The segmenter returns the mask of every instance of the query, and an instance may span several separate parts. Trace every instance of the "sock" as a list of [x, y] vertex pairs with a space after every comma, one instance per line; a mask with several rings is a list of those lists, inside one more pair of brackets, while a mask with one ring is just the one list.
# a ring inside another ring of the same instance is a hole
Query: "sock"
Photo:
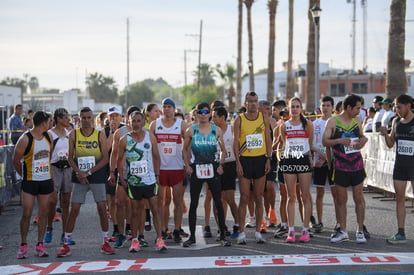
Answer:
[[73, 233], [69, 233], [65, 232], [64, 235], [65, 233], [64, 238], [64, 244], [68, 244], [68, 240], [71, 238], [71, 234]]
[[291, 231], [295, 231], [294, 227], [289, 227], [289, 233]]
[[304, 227], [303, 225], [302, 230], [303, 231], [309, 231], [309, 228], [308, 227]]
[[102, 231], [102, 235], [103, 239], [104, 242], [108, 240], [108, 231], [104, 232], [105, 231]]
[[137, 240], [138, 242], [138, 238], [133, 238], [132, 241]]
[[287, 223], [286, 222], [282, 222], [281, 225], [281, 227], [286, 228], [287, 227]]
[[117, 224], [113, 224], [113, 228], [115, 232], [119, 232], [119, 229]]
[[403, 235], [401, 236], [405, 236], [405, 229], [403, 228], [398, 228], [398, 234]]
[[125, 229], [125, 231], [131, 230], [131, 228], [130, 224], [126, 224]]

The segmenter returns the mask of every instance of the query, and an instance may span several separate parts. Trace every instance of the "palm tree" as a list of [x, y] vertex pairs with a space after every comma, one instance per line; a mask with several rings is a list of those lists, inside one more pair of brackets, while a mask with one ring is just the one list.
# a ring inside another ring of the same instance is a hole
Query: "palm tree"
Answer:
[[210, 87], [215, 85], [214, 74], [214, 69], [207, 63], [202, 63], [198, 69], [192, 73], [196, 76], [200, 75], [200, 80], [199, 78], [200, 84], [199, 82], [200, 86], [205, 87]]
[[288, 46], [288, 54], [287, 71], [287, 75], [286, 96], [286, 101], [294, 96], [295, 86], [295, 82], [294, 82], [292, 66], [293, 60], [293, 46], [294, 14], [294, 0], [289, 0], [289, 25]]
[[254, 80], [254, 76], [253, 55], [253, 40], [252, 29], [251, 10], [252, 6], [255, 1], [256, 0], [243, 0], [247, 10], [247, 19], [248, 39], [248, 52], [249, 58], [248, 62], [249, 70], [249, 88], [250, 92], [255, 90]]
[[237, 62], [236, 83], [236, 100], [235, 104], [238, 109], [241, 105], [242, 91], [242, 76], [241, 78], [242, 72], [242, 35], [243, 13], [243, 0], [238, 0], [238, 31], [237, 52]]
[[235, 90], [234, 86], [236, 70], [234, 66], [231, 64], [226, 64], [226, 65], [222, 71], [219, 65], [216, 69], [217, 72], [221, 78], [225, 83], [227, 95], [228, 103], [228, 109], [231, 113], [235, 111], [235, 103], [233, 99], [235, 95]]
[[268, 66], [267, 89], [267, 100], [271, 103], [274, 99], [274, 80], [275, 72], [274, 74], [275, 68], [275, 42], [276, 36], [275, 21], [276, 13], [278, 2], [278, 0], [268, 0], [267, 4], [269, 11], [269, 43], [268, 62]]
[[387, 97], [394, 98], [399, 95], [406, 93], [407, 89], [407, 83], [405, 71], [405, 28], [406, 6], [406, 0], [392, 0], [390, 10], [390, 22], [388, 42], [388, 56], [387, 65], [386, 84], [386, 91]]
[[315, 58], [316, 50], [320, 50], [315, 48], [315, 26], [312, 15], [310, 11], [312, 7], [316, 5], [320, 6], [320, 0], [309, 0], [309, 10], [308, 15], [309, 29], [308, 40], [307, 61], [306, 76], [307, 84], [305, 96], [306, 108], [309, 111], [314, 110], [316, 106], [317, 102], [315, 102]]

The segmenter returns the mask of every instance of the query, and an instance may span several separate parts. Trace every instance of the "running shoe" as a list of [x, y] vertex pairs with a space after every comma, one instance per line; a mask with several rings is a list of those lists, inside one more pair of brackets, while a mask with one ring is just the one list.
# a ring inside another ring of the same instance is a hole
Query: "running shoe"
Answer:
[[235, 239], [238, 238], [239, 234], [239, 226], [234, 225], [233, 228], [233, 233], [231, 234], [231, 238]]
[[347, 233], [343, 231], [339, 228], [339, 229], [334, 235], [331, 239], [331, 243], [339, 243], [344, 241], [348, 241], [349, 239], [349, 237]]
[[257, 244], [261, 244], [265, 243], [265, 241], [262, 236], [260, 232], [255, 232], [255, 239]]
[[269, 220], [269, 227], [272, 228], [276, 227], [277, 223], [277, 218], [276, 213], [274, 209], [269, 209], [269, 214], [268, 212]]
[[363, 226], [363, 232], [365, 236], [366, 239], [369, 239], [370, 237], [370, 233], [368, 231], [366, 226], [364, 224]]
[[109, 242], [115, 242], [117, 241], [117, 237], [119, 233], [117, 230], [114, 230], [110, 238], [109, 237]]
[[44, 248], [43, 243], [38, 243], [40, 244], [37, 244], [35, 248], [35, 252], [38, 257], [47, 257], [49, 256], [47, 252]]
[[295, 231], [289, 231], [288, 235], [285, 241], [288, 243], [292, 243], [296, 242]]
[[275, 231], [274, 238], [284, 238], [289, 232], [288, 227], [284, 225], [282, 227], [282, 225]]
[[138, 252], [140, 249], [140, 243], [137, 239], [133, 239], [130, 247], [129, 250], [130, 253]]
[[59, 258], [64, 257], [71, 255], [71, 252], [69, 246], [65, 244], [63, 244], [57, 254], [58, 259]]
[[196, 243], [196, 242], [194, 237], [190, 237], [189, 239], [183, 242], [183, 247], [190, 247], [191, 245]]
[[[71, 245], [75, 245], [76, 243], [72, 238], [68, 238], [67, 243], [65, 244]], [[64, 233], [62, 233], [61, 238], [61, 243], [59, 244], [63, 245], [64, 243]]]
[[187, 207], [183, 207], [182, 210], [183, 215], [184, 214], [187, 213], [188, 210]]
[[330, 236], [332, 239], [337, 233], [338, 232], [342, 229], [340, 229], [340, 225], [338, 224], [336, 224], [333, 230], [333, 231]]
[[205, 225], [203, 233], [204, 238], [211, 238], [212, 236], [212, 235], [211, 231], [210, 226], [207, 225], [206, 227]]
[[166, 232], [165, 230], [166, 235], [166, 239], [172, 239], [172, 231], [167, 228], [166, 227]]
[[302, 230], [302, 234], [299, 238], [299, 242], [306, 243], [304, 242], [309, 242], [310, 238], [310, 234], [308, 230]]
[[55, 211], [55, 214], [53, 220], [53, 221], [57, 222], [61, 221], [61, 219], [57, 213]]
[[109, 243], [109, 242], [106, 241], [102, 244], [101, 249], [101, 253], [108, 255], [110, 255], [115, 254], [115, 250], [113, 249]]
[[138, 236], [138, 240], [139, 242], [141, 247], [148, 247], [148, 242], [145, 240], [144, 235], [140, 235]]
[[316, 226], [316, 220], [314, 216], [312, 215], [310, 218], [310, 227], [313, 228]]
[[221, 240], [220, 238], [221, 245], [225, 247], [227, 247], [231, 246], [231, 242], [226, 238], [222, 238]]
[[231, 232], [227, 230], [229, 229], [227, 228], [229, 227], [225, 226], [225, 236], [229, 237], [231, 234]]
[[18, 250], [17, 259], [23, 259], [27, 258], [27, 254], [28, 248], [27, 244], [23, 245], [21, 245]]
[[254, 216], [250, 216], [248, 221], [245, 225], [246, 228], [255, 228], [256, 226], [256, 220]]
[[133, 238], [132, 234], [132, 230], [128, 229], [130, 230], [126, 230], [126, 236], [127, 240], [131, 240]]
[[265, 219], [262, 219], [261, 223], [260, 232], [261, 233], [265, 233], [267, 232], [267, 228]]
[[179, 229], [180, 235], [180, 237], [184, 238], [189, 237], [189, 234], [185, 232], [182, 228]]
[[241, 245], [245, 245], [246, 243], [246, 236], [244, 232], [241, 232], [238, 237], [237, 243]]
[[407, 241], [405, 235], [402, 235], [397, 233], [397, 234], [391, 237], [386, 239], [387, 243], [392, 244], [405, 244]]
[[158, 251], [166, 251], [167, 249], [167, 248], [164, 241], [162, 237], [158, 237], [160, 238], [157, 238], [155, 245], [155, 249]]
[[318, 223], [320, 224], [316, 224], [314, 228], [315, 233], [322, 233], [323, 231], [323, 223]]
[[363, 232], [361, 231], [357, 231], [356, 234], [356, 242], [360, 244], [366, 243], [367, 241]]
[[180, 235], [180, 231], [176, 229], [173, 231], [173, 238], [175, 243], [181, 243], [182, 241], [182, 239]]
[[150, 221], [146, 221], [145, 224], [145, 231], [151, 231], [152, 227]]
[[46, 243], [50, 243], [52, 240], [52, 238], [53, 228], [48, 227], [46, 230], [46, 234], [45, 235], [44, 240]]
[[126, 242], [126, 238], [125, 235], [121, 234], [119, 234], [117, 240], [114, 245], [115, 248], [121, 248], [123, 247], [125, 242]]
[[33, 223], [36, 224], [38, 223], [38, 216], [37, 214], [33, 220]]

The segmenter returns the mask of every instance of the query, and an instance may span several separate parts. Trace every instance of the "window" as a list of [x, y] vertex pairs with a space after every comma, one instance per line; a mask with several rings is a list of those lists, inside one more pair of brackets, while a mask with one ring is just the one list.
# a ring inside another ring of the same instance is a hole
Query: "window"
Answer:
[[365, 82], [355, 82], [353, 83], [352, 84], [352, 89], [353, 93], [357, 93], [364, 94], [368, 93], [368, 84]]
[[330, 88], [331, 92], [331, 96], [345, 96], [345, 84], [343, 83], [336, 83], [329, 85], [331, 86]]

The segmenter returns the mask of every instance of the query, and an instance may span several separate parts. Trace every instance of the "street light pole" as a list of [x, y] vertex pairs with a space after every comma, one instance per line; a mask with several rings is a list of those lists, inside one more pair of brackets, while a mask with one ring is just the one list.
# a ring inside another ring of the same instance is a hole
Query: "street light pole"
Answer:
[[312, 14], [315, 26], [315, 112], [317, 108], [319, 103], [319, 26], [320, 12], [322, 11], [319, 6], [315, 5], [310, 11]]

